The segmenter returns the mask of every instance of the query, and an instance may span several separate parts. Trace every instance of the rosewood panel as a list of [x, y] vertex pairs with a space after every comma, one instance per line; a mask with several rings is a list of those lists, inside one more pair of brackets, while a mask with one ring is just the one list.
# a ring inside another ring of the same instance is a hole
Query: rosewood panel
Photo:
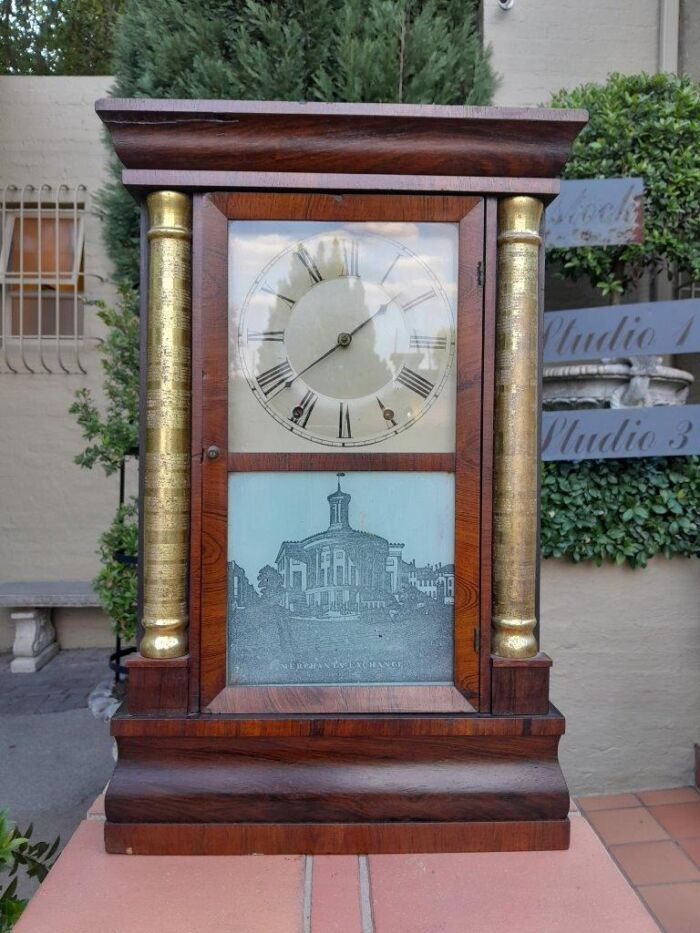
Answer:
[[481, 406], [482, 430], [481, 459], [481, 537], [480, 546], [481, 562], [480, 585], [480, 687], [479, 710], [487, 713], [491, 707], [491, 659], [490, 654], [492, 602], [492, 577], [493, 451], [495, 351], [496, 295], [497, 241], [497, 198], [488, 198], [485, 203], [483, 349]]
[[403, 470], [413, 472], [454, 472], [456, 463], [455, 454], [446, 453], [402, 453], [398, 454], [331, 452], [318, 454], [308, 453], [228, 453], [228, 470], [234, 472], [259, 471], [326, 471], [330, 472], [345, 471], [384, 471]]
[[490, 822], [355, 823], [349, 824], [201, 824], [123, 824], [106, 822], [105, 827], [106, 848], [109, 853], [135, 855], [241, 855], [253, 853], [267, 855], [290, 854], [337, 855], [349, 853], [386, 854], [457, 852], [491, 852], [565, 850], [569, 847], [570, 823], [566, 820]]
[[378, 220], [390, 222], [414, 221], [435, 222], [458, 222], [480, 202], [479, 198], [461, 195], [441, 194], [385, 194], [367, 193], [333, 194], [324, 192], [304, 193], [278, 192], [221, 192], [210, 195], [211, 199], [229, 219], [248, 220], [275, 220], [352, 221]]
[[295, 686], [227, 687], [209, 704], [208, 711], [212, 713], [247, 714], [257, 713], [302, 714], [306, 715], [324, 713], [341, 715], [363, 713], [399, 713], [474, 712], [474, 708], [456, 688], [445, 685], [414, 685], [359, 686], [342, 685], [338, 686]]
[[[201, 597], [199, 626], [200, 664], [200, 707], [206, 706], [225, 686], [226, 653], [227, 535], [227, 494], [228, 326], [228, 222], [226, 217], [208, 197], [196, 198], [192, 224], [199, 236], [193, 243], [193, 285], [195, 296], [201, 296], [201, 301], [193, 305], [193, 316], [200, 321], [199, 345], [192, 356], [202, 364], [196, 371], [193, 365], [193, 381], [199, 381], [201, 420], [200, 434], [202, 464], [201, 475], [201, 544], [194, 545], [200, 547], [201, 573]], [[205, 452], [213, 445], [221, 452], [216, 460], [209, 458]]]
[[176, 719], [155, 716], [147, 719], [119, 714], [112, 720], [112, 732], [115, 737], [210, 738], [280, 737], [346, 737], [413, 738], [418, 741], [422, 736], [503, 737], [544, 736], [560, 737], [565, 731], [565, 720], [551, 705], [547, 715], [521, 717], [473, 715], [405, 715], [397, 716], [389, 714], [336, 716], [331, 714], [286, 716], [279, 714], [267, 714], [263, 716], [205, 716]]
[[[480, 620], [479, 569], [481, 506], [481, 389], [482, 371], [484, 202], [474, 197], [414, 195], [345, 195], [235, 192], [215, 194], [196, 198], [195, 211], [198, 236], [194, 243], [196, 296], [201, 293], [201, 396], [202, 494], [201, 706], [218, 712], [231, 709], [232, 695], [228, 693], [217, 706], [210, 705], [226, 687], [226, 624], [227, 470], [295, 470], [420, 469], [456, 471], [455, 684], [471, 703], [479, 692], [479, 663], [475, 636]], [[227, 293], [226, 257], [228, 248], [227, 221], [232, 218], [331, 220], [398, 220], [459, 222], [460, 230], [457, 371], [457, 455], [379, 454], [248, 454], [222, 455], [229, 448], [225, 425], [228, 390]], [[211, 461], [203, 453], [212, 445], [222, 453]], [[277, 709], [272, 692], [256, 696], [271, 700], [270, 712]], [[370, 700], [357, 704], [358, 710], [375, 709]], [[313, 695], [311, 709], [318, 710], [318, 695]], [[454, 707], [441, 705], [431, 708], [441, 711]], [[338, 711], [338, 699], [327, 710]]]
[[106, 816], [112, 822], [248, 822], [275, 823], [392, 821], [454, 821], [566, 819], [570, 801], [557, 760], [558, 736], [489, 736], [471, 737], [435, 736], [416, 738], [377, 737], [349, 738], [313, 736], [264, 738], [119, 738], [119, 762], [106, 797]]
[[549, 674], [552, 663], [551, 659], [543, 652], [530, 659], [511, 659], [492, 656], [492, 713], [499, 715], [521, 715], [545, 713], [549, 706]]
[[186, 713], [188, 708], [188, 697], [190, 656], [162, 661], [146, 658], [140, 655], [132, 655], [126, 661], [129, 674], [127, 706], [129, 714], [174, 713]]
[[482, 556], [480, 552], [481, 448], [481, 411], [483, 343], [483, 272], [484, 206], [481, 200], [459, 222], [458, 317], [456, 365], [457, 371], [455, 493], [455, 592], [454, 675], [456, 687], [474, 702], [478, 704], [479, 684], [479, 669], [478, 640], [480, 600], [479, 569]]
[[97, 102], [96, 111], [108, 128], [119, 159], [127, 169], [144, 169], [326, 173], [390, 173], [394, 175], [516, 176], [558, 178], [574, 139], [587, 120], [585, 111], [537, 108], [497, 108], [418, 105], [294, 103], [283, 102], [162, 100], [106, 98]]
[[545, 178], [520, 178], [477, 176], [450, 176], [329, 173], [315, 174], [308, 172], [231, 172], [201, 170], [125, 169], [122, 174], [122, 183], [136, 196], [140, 196], [155, 188], [172, 188], [191, 191], [207, 191], [244, 189], [306, 191], [311, 190], [351, 191], [422, 192], [485, 195], [490, 194], [529, 194], [541, 197], [546, 204], [559, 194], [560, 180]]

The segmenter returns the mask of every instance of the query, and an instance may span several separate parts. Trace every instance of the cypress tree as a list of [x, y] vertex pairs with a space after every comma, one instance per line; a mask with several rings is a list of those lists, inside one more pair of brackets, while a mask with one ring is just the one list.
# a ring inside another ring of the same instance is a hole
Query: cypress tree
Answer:
[[[113, 97], [135, 97], [464, 104], [489, 104], [495, 83], [487, 51], [483, 50], [477, 24], [478, 0], [222, 0], [208, 0], [194, 4], [187, 0], [127, 0], [115, 30]], [[114, 159], [112, 180], [100, 198], [106, 211], [106, 243], [118, 277], [137, 283], [138, 223], [135, 206], [120, 184], [120, 167]]]

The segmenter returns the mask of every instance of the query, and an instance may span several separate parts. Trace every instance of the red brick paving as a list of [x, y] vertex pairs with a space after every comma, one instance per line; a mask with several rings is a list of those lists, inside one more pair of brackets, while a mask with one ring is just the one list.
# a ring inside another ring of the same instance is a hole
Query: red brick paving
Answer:
[[700, 795], [695, 788], [678, 788], [644, 791], [612, 797], [592, 797], [579, 799], [578, 804], [586, 818], [596, 830], [623, 872], [665, 933], [700, 933]]
[[604, 810], [591, 812], [584, 809], [584, 814], [604, 842], [608, 847], [617, 844], [657, 841], [667, 838], [668, 834], [649, 812], [646, 808], [640, 806], [633, 808]]
[[629, 793], [622, 794], [581, 798], [578, 801], [579, 807], [587, 812], [634, 807], [639, 807], [641, 804], [639, 799], [635, 794]]
[[564, 852], [338, 857], [136, 857], [107, 855], [103, 849], [99, 803], [90, 809], [90, 819], [82, 824], [15, 928], [15, 933], [167, 933], [388, 933], [551, 933], [656, 933], [656, 923], [622, 876], [583, 817], [572, 815], [572, 848]]
[[359, 876], [359, 861], [357, 856], [318, 856], [313, 858], [311, 929], [320, 933], [357, 933], [362, 930]]
[[[568, 852], [458, 854], [354, 857], [189, 857], [143, 858], [105, 855], [102, 840], [102, 806], [99, 798], [15, 929], [17, 933], [95, 933], [95, 929], [158, 933], [373, 933], [513, 933], [588, 933], [592, 930], [620, 933], [652, 933], [658, 927], [666, 933], [700, 933], [700, 796], [692, 787], [579, 799], [582, 815], [572, 814], [572, 846]], [[607, 846], [612, 859], [606, 859], [600, 842]]]
[[700, 883], [686, 883], [684, 884], [672, 884], [644, 886], [639, 889], [641, 895], [666, 933], [697, 933], [700, 929]]

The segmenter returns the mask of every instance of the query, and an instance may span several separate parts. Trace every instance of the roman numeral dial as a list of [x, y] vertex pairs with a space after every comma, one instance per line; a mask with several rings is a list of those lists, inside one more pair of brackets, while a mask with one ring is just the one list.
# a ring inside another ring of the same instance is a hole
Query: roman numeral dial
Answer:
[[[237, 327], [237, 362], [252, 391], [255, 402], [230, 423], [232, 433], [240, 423], [251, 424], [251, 433], [270, 438], [269, 447], [252, 441], [249, 450], [299, 450], [323, 447], [356, 450], [383, 443], [387, 450], [414, 450], [403, 440], [420, 434], [413, 427], [423, 421], [424, 449], [430, 449], [431, 419], [443, 423], [454, 396], [455, 316], [451, 296], [456, 295], [456, 266], [443, 246], [433, 247], [429, 236], [421, 240], [420, 226], [411, 223], [365, 224], [318, 223], [318, 232], [299, 237], [315, 227], [313, 222], [259, 222], [270, 241], [282, 245], [255, 274], [241, 303]], [[267, 248], [263, 237], [257, 245], [261, 256]], [[234, 255], [232, 269], [246, 269], [245, 263], [236, 264]]]
[[396, 377], [396, 382], [404, 386], [424, 398], [428, 397], [434, 387], [433, 383], [423, 376], [404, 366]]

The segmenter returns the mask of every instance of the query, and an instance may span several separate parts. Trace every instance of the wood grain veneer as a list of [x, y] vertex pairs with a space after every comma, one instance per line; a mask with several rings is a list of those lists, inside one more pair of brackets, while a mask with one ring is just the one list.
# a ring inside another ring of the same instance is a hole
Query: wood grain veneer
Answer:
[[97, 101], [96, 111], [109, 130], [118, 158], [127, 169], [337, 173], [389, 173], [393, 175], [411, 175], [559, 177], [576, 136], [587, 120], [586, 111], [538, 108], [502, 108], [419, 105], [292, 103], [286, 102], [122, 99], [108, 98]]

